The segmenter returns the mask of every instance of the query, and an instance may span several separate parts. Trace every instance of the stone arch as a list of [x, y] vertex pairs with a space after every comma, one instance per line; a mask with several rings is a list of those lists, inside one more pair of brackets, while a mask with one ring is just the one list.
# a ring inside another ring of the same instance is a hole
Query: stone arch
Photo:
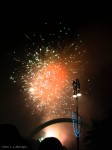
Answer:
[[[65, 122], [72, 123], [72, 118], [56, 118], [58, 119], [54, 119], [46, 122], [37, 127], [32, 131], [34, 132], [30, 132], [32, 133], [27, 137], [30, 138], [31, 138], [36, 134], [46, 127], [53, 124]], [[87, 123], [83, 122], [79, 122], [82, 126], [86, 127], [90, 127]]]

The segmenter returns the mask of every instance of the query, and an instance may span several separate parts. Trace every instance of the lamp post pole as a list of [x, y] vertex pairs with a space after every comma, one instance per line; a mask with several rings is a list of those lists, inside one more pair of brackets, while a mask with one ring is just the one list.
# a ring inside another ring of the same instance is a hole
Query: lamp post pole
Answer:
[[[78, 123], [79, 125], [78, 118], [78, 96], [77, 96], [75, 101], [76, 105], [76, 109], [77, 121], [76, 119], [77, 123], [76, 121], [77, 127], [77, 131], [78, 129]], [[79, 150], [79, 136], [76, 137], [77, 141], [77, 150]]]
[[80, 134], [79, 127], [79, 123], [78, 119], [79, 121], [78, 110], [78, 96], [81, 96], [80, 91], [80, 83], [78, 79], [75, 80], [77, 81], [73, 81], [73, 87], [74, 93], [73, 97], [75, 98], [76, 110], [76, 129], [75, 130], [77, 142], [77, 150], [79, 150], [79, 138]]

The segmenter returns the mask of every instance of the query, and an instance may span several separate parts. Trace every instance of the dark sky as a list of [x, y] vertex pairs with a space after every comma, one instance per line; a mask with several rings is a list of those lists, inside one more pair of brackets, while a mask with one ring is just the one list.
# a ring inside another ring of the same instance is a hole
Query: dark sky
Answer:
[[[10, 59], [9, 56], [10, 53], [15, 50], [21, 55], [25, 45], [25, 33], [34, 33], [38, 34], [42, 33], [57, 32], [57, 23], [61, 22], [72, 29], [71, 37], [72, 35], [80, 33], [81, 37], [85, 43], [88, 52], [89, 66], [87, 72], [92, 78], [91, 85], [92, 89], [87, 99], [87, 105], [90, 106], [87, 110], [91, 109], [90, 117], [103, 117], [104, 113], [112, 108], [112, 97], [111, 92], [112, 78], [112, 58], [111, 60], [112, 52], [112, 18], [110, 9], [107, 5], [103, 4], [91, 4], [87, 5], [71, 3], [65, 4], [55, 3], [51, 5], [50, 4], [46, 5], [43, 1], [43, 4], [38, 4], [28, 5], [17, 4], [13, 8], [13, 6], [9, 7], [8, 4], [3, 6], [5, 8], [1, 10], [0, 29], [0, 65], [1, 63], [0, 86], [0, 123], [11, 123], [16, 125], [25, 136], [29, 132], [40, 122], [41, 118], [38, 118], [36, 123], [35, 119], [25, 110], [24, 103], [15, 102], [23, 98], [18, 91], [19, 86], [15, 88], [9, 79], [9, 77], [13, 70], [13, 64]], [[47, 28], [43, 27], [44, 22], [48, 22]], [[30, 125], [34, 121], [36, 125]], [[84, 86], [86, 86], [86, 82]]]

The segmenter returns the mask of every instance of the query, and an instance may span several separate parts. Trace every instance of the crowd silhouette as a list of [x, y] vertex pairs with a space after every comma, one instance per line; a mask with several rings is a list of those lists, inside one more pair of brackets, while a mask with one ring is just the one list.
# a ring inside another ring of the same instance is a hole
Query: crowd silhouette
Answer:
[[28, 140], [28, 139], [23, 138], [20, 134], [16, 126], [9, 124], [1, 124], [0, 127], [0, 148], [3, 149], [26, 149], [30, 150], [31, 148], [31, 144]]
[[9, 150], [14, 149], [12, 150], [16, 149], [33, 150], [67, 150], [61, 143], [58, 139], [54, 137], [50, 137], [46, 138], [41, 142], [38, 140], [23, 138], [20, 134], [17, 128], [16, 127], [16, 126], [9, 124], [1, 124], [0, 127], [0, 149], [11, 149]]
[[53, 137], [50, 137], [46, 138], [41, 142], [39, 146], [39, 150], [48, 150], [46, 149], [51, 150], [65, 150], [66, 149], [57, 138]]

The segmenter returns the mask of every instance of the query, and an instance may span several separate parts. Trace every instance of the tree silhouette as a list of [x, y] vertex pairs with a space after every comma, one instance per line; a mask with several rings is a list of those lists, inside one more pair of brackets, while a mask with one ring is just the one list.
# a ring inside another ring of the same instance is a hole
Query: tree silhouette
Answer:
[[88, 150], [99, 150], [99, 149], [103, 150], [112, 149], [112, 142], [111, 138], [112, 132], [112, 111], [111, 111], [109, 112], [108, 112], [106, 117], [104, 119], [100, 120], [93, 119], [91, 120], [92, 122], [92, 129], [86, 133], [86, 135], [84, 139], [85, 145], [86, 145]]

